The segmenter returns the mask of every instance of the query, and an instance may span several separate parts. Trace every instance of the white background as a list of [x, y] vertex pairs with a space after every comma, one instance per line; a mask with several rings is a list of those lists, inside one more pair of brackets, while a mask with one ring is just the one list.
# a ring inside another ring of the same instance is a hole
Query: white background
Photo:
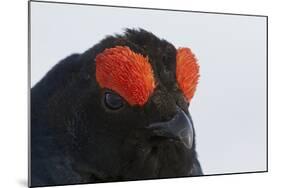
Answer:
[[166, 39], [177, 47], [189, 46], [197, 56], [200, 67], [200, 80], [195, 96], [191, 102], [190, 111], [194, 122], [197, 139], [197, 151], [204, 174], [217, 174], [266, 170], [266, 17], [259, 17], [198, 13], [120, 8], [42, 3], [33, 2], [31, 8], [31, 83], [32, 87], [40, 79], [60, 60], [75, 52], [82, 53], [105, 37], [106, 35], [123, 32], [124, 28], [143, 28], [154, 33], [158, 37]]
[[[261, 14], [269, 15], [269, 173], [263, 174], [256, 174], [225, 176], [219, 176], [195, 178], [187, 178], [164, 180], [101, 184], [97, 185], [81, 185], [75, 187], [89, 187], [93, 186], [102, 187], [140, 187], [149, 186], [153, 187], [158, 186], [169, 187], [175, 186], [180, 187], [259, 187], [276, 187], [280, 186], [280, 160], [281, 156], [279, 144], [280, 142], [280, 98], [281, 94], [280, 85], [280, 32], [281, 34], [279, 6], [271, 1], [246, 1], [242, 0], [224, 1], [220, 0], [208, 1], [195, 0], [186, 2], [174, 0], [171, 5], [171, 1], [152, 2], [148, 1], [136, 1], [132, 2], [128, 1], [89, 1], [84, 0], [79, 2], [110, 4], [134, 6], [153, 7], [175, 9], [184, 9], [210, 11]], [[0, 136], [1, 157], [0, 166], [1, 187], [21, 187], [26, 186], [27, 176], [27, 80], [27, 3], [24, 1], [7, 1], [6, 3], [1, 2], [0, 20], [1, 26], [1, 65], [2, 65], [0, 82], [2, 87], [1, 96], [1, 108], [2, 120]]]

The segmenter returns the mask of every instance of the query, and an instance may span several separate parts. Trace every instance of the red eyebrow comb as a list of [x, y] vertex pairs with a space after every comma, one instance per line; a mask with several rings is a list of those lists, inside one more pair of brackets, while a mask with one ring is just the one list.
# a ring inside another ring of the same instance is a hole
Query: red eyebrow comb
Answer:
[[177, 61], [176, 68], [176, 77], [178, 84], [180, 88], [184, 94], [185, 98], [190, 102], [194, 95], [198, 83], [199, 77], [199, 66], [196, 59], [194, 54], [193, 54], [189, 48], [180, 48], [177, 50], [176, 63]]
[[151, 65], [148, 61], [148, 57], [145, 57], [138, 53], [133, 52], [129, 47], [123, 46], [115, 46], [117, 47], [106, 49], [95, 57], [96, 65], [96, 79], [98, 83], [101, 88], [106, 88], [110, 89], [114, 91], [124, 98], [130, 105], [137, 105], [142, 106], [146, 103], [153, 91], [155, 87], [155, 82]]

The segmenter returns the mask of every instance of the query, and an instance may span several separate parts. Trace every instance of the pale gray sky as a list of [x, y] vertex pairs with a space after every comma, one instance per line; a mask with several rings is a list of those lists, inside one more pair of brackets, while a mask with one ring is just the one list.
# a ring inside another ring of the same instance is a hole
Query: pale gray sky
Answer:
[[197, 91], [191, 103], [190, 110], [195, 126], [197, 138], [197, 149], [202, 167], [205, 174], [229, 173], [251, 171], [260, 171], [266, 169], [266, 17], [257, 17], [181, 12], [102, 7], [75, 5], [54, 4], [33, 2], [31, 8], [31, 82], [32, 86], [42, 78], [46, 72], [60, 60], [72, 53], [82, 53], [108, 35], [116, 33], [122, 33], [123, 28], [143, 28], [152, 32], [159, 37], [167, 40], [177, 47], [190, 47], [197, 56], [201, 68], [200, 72], [201, 76]]

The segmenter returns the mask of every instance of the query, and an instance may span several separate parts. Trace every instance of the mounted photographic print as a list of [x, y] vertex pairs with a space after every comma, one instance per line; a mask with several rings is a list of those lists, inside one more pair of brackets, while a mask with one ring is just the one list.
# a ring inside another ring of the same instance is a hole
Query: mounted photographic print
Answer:
[[223, 13], [110, 6], [68, 3], [29, 1], [29, 89], [30, 93], [29, 126], [29, 187], [125, 181], [185, 177], [256, 172], [267, 172], [267, 16]]

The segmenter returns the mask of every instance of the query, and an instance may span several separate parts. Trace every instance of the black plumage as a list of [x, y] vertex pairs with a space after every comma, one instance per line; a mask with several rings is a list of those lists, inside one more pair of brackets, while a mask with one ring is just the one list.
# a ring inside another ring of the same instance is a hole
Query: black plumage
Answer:
[[[127, 29], [123, 35], [108, 36], [97, 44], [82, 54], [73, 54], [58, 63], [31, 90], [31, 186], [70, 184], [93, 182], [120, 181], [159, 178], [194, 176], [202, 175], [202, 171], [196, 155], [194, 129], [188, 109], [189, 105], [178, 87], [176, 79], [176, 48], [168, 42], [160, 39], [151, 33], [142, 29]], [[105, 89], [101, 89], [95, 79], [95, 57], [104, 50], [117, 46], [126, 46], [135, 52], [149, 57], [157, 85], [152, 95], [144, 106], [131, 106], [124, 101], [120, 104], [121, 97], [112, 91]], [[189, 120], [193, 143], [189, 149], [179, 140], [163, 136], [155, 135], [151, 129], [146, 129], [149, 125], [161, 122], [168, 122], [181, 110]], [[108, 99], [104, 97], [109, 93]], [[105, 99], [109, 105], [105, 105]], [[109, 107], [118, 108], [113, 110]], [[122, 108], [118, 109], [121, 104]]]

